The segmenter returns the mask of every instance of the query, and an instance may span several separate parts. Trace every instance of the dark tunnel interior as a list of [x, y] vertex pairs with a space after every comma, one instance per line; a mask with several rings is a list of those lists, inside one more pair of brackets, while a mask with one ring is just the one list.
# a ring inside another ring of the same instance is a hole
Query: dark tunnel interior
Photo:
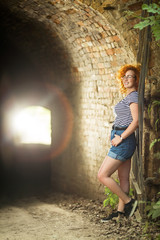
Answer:
[[[44, 25], [34, 21], [20, 14], [13, 14], [7, 7], [0, 5], [1, 12], [0, 17], [0, 71], [0, 119], [0, 183], [0, 193], [10, 195], [38, 193], [46, 189], [51, 188], [51, 161], [54, 155], [57, 159], [60, 151], [57, 150], [65, 139], [65, 132], [67, 132], [66, 118], [69, 111], [64, 103], [64, 97], [68, 99], [67, 95], [71, 90], [67, 81], [71, 78], [70, 73], [69, 57], [67, 57], [64, 48], [56, 35], [51, 37], [48, 29]], [[41, 106], [50, 110], [51, 114], [51, 145], [35, 144], [24, 144], [16, 145], [12, 135], [9, 131], [4, 131], [5, 119], [5, 115], [10, 113], [15, 105], [19, 105], [24, 108], [30, 106]]]

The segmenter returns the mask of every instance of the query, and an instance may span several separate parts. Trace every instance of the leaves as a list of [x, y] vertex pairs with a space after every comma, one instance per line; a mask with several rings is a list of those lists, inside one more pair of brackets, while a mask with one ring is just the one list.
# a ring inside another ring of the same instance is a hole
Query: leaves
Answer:
[[[147, 4], [143, 4], [142, 6], [142, 10], [146, 10], [149, 14], [149, 16], [145, 17], [141, 17], [141, 22], [140, 22], [133, 27], [136, 28], [137, 28], [141, 30], [146, 27], [151, 26], [151, 30], [153, 35], [154, 35], [156, 41], [160, 40], [160, 6], [158, 4], [154, 3], [148, 5]], [[151, 15], [152, 13], [152, 17]]]
[[[148, 210], [148, 212], [147, 216], [150, 217], [152, 217], [152, 219], [156, 219], [156, 218], [160, 217], [160, 200], [159, 198], [157, 202], [152, 202], [147, 205], [145, 209], [147, 212]], [[159, 191], [157, 194], [158, 196], [160, 193]]]
[[111, 192], [109, 188], [105, 187], [105, 194], [107, 197], [103, 202], [103, 206], [105, 207], [109, 205], [114, 209], [116, 206], [118, 202], [118, 196], [115, 194]]
[[145, 20], [135, 25], [134, 28], [139, 28], [141, 30], [146, 27], [150, 25], [150, 20], [148, 19], [146, 20]]
[[[109, 205], [110, 206], [114, 209], [118, 203], [118, 196], [116, 194], [112, 193], [110, 189], [106, 187], [105, 188], [105, 194], [107, 197], [103, 202], [103, 206], [105, 207]], [[116, 182], [119, 183], [118, 179], [115, 179]]]
[[159, 199], [156, 203], [152, 203], [151, 206], [150, 211], [149, 209], [148, 217], [152, 217], [152, 219], [156, 219], [156, 218], [160, 217], [160, 201]]
[[160, 120], [160, 119], [157, 119], [155, 123], [156, 132], [158, 129], [158, 124]]
[[156, 106], [156, 105], [160, 106], [160, 100], [155, 100], [151, 103]]
[[150, 147], [150, 151], [152, 147], [158, 142], [160, 142], [160, 138], [156, 139], [155, 139], [151, 142]]
[[[118, 199], [119, 199], [117, 195], [111, 192], [111, 190], [109, 188], [105, 187], [105, 192], [106, 198], [103, 202], [103, 206], [105, 207], [110, 206], [114, 209], [118, 203]], [[133, 197], [131, 196], [133, 196], [133, 191], [135, 191], [131, 188], [129, 192], [129, 196]], [[117, 179], [115, 179], [115, 182], [119, 183], [119, 180]]]
[[150, 13], [156, 13], [160, 14], [160, 8], [158, 4], [154, 3], [152, 4], [148, 4], [150, 5], [144, 4], [142, 5], [142, 9], [145, 10]]

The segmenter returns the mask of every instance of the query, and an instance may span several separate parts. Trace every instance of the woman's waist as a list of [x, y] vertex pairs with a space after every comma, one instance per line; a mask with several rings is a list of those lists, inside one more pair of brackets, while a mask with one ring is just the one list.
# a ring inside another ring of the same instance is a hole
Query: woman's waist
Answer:
[[112, 130], [125, 130], [129, 127], [127, 126], [120, 126], [122, 125], [116, 126], [115, 123], [112, 127]]

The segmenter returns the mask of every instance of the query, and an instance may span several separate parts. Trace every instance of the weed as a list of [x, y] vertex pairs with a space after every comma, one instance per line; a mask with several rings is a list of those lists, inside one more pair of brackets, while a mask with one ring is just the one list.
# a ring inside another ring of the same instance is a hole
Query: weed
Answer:
[[[152, 219], [156, 219], [156, 218], [160, 217], [160, 199], [156, 202], [152, 202], [148, 205], [146, 207], [146, 211], [148, 212], [147, 217], [148, 215], [148, 218], [152, 217]], [[160, 192], [158, 193], [159, 195], [160, 193]]]
[[[113, 209], [115, 209], [115, 208], [118, 203], [119, 198], [118, 197], [116, 194], [112, 193], [112, 192], [109, 188], [105, 187], [105, 195], [107, 196], [105, 200], [103, 202], [103, 206], [105, 207], [109, 206]], [[131, 188], [129, 192], [129, 196], [133, 196], [133, 189]], [[119, 182], [116, 178], [115, 180], [119, 185]]]

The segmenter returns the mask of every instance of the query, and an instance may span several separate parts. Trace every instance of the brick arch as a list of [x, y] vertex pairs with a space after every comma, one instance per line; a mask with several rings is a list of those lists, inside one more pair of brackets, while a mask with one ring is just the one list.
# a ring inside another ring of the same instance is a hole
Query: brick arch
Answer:
[[134, 30], [134, 25], [139, 22], [139, 19], [134, 17], [131, 15], [129, 16], [127, 12], [131, 11], [135, 13], [135, 15], [141, 15], [143, 1], [141, 0], [103, 0], [105, 1], [97, 0], [93, 1], [87, 0], [81, 0], [79, 1], [91, 7], [96, 10], [103, 15], [110, 25], [117, 30], [118, 34], [120, 34], [121, 38], [124, 44], [126, 49], [128, 52], [132, 52], [135, 56], [136, 57], [138, 51], [139, 39], [139, 30], [135, 29]]
[[[16, 16], [15, 22], [8, 22], [6, 17], [6, 26], [10, 27], [11, 32], [9, 37], [12, 38], [16, 33], [15, 40], [16, 44], [25, 51], [32, 51], [32, 53], [27, 53], [34, 63], [38, 60], [37, 66], [42, 61], [42, 68], [46, 68], [46, 72], [53, 66], [52, 61], [56, 62], [56, 58], [61, 65], [72, 62], [71, 70], [77, 77], [78, 73], [82, 76], [85, 76], [86, 69], [95, 73], [94, 75], [100, 75], [105, 79], [113, 79], [115, 78], [110, 76], [105, 72], [112, 72], [114, 75], [115, 70], [124, 63], [128, 62], [128, 57], [131, 62], [135, 61], [135, 56], [121, 39], [119, 32], [100, 13], [85, 5], [79, 2], [67, 1], [64, 4], [64, 1], [49, 1], [45, 5], [41, 0], [38, 5], [35, 1], [30, 1], [30, 4], [24, 2], [24, 3], [15, 4], [14, 9], [15, 13], [12, 11]], [[50, 57], [46, 64], [43, 59], [47, 60]], [[59, 69], [61, 73], [63, 72], [63, 69]], [[55, 55], [51, 58], [51, 54]], [[14, 6], [8, 6], [11, 8]], [[47, 64], [49, 65], [47, 70]]]
[[[18, 1], [13, 5], [7, 8], [13, 11], [2, 18], [6, 20], [3, 27], [6, 29], [11, 26], [9, 36], [10, 41], [14, 38], [14, 43], [30, 60], [42, 77], [43, 80], [53, 83], [63, 90], [69, 99], [73, 108], [74, 114], [74, 128], [73, 135], [70, 146], [66, 149], [65, 153], [60, 156], [60, 166], [54, 160], [52, 165], [53, 177], [53, 182], [60, 188], [64, 190], [78, 191], [84, 194], [96, 194], [100, 191], [97, 186], [96, 179], [97, 171], [105, 154], [107, 148], [109, 148], [109, 143], [106, 143], [106, 138], [112, 124], [113, 118], [112, 107], [120, 97], [117, 84], [115, 80], [115, 74], [118, 68], [123, 64], [135, 61], [135, 56], [123, 40], [114, 26], [111, 26], [104, 16], [97, 11], [77, 1], [49, 1], [44, 4], [44, 1], [41, 0], [37, 1], [24, 2]], [[11, 19], [7, 20], [11, 13], [15, 17]], [[16, 16], [16, 20], [14, 26], [12, 21]]]

